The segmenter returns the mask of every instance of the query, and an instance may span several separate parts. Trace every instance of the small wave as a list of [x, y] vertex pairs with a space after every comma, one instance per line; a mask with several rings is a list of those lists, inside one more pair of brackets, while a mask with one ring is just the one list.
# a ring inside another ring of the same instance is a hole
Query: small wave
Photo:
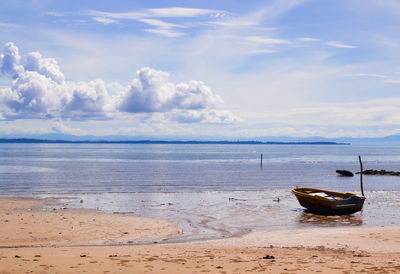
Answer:
[[15, 166], [1, 165], [0, 168], [0, 173], [22, 173], [41, 172], [54, 172], [55, 170], [51, 168], [46, 167], [30, 166]]

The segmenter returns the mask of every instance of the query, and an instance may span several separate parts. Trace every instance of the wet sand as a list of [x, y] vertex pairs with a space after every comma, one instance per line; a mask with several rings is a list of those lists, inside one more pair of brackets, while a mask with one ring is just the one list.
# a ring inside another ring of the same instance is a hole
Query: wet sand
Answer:
[[[92, 210], [80, 210], [64, 207], [52, 209], [49, 201], [21, 199], [1, 199], [0, 201], [0, 273], [147, 273], [255, 273], [259, 272], [282, 273], [310, 273], [314, 272], [333, 273], [353, 273], [358, 272], [379, 273], [386, 272], [393, 273], [400, 272], [400, 228], [395, 226], [314, 228], [250, 233], [242, 236], [224, 239], [170, 244], [162, 244], [164, 240], [182, 232], [174, 221], [136, 217], [118, 214], [107, 214]], [[134, 242], [150, 242], [146, 245], [135, 245]], [[46, 204], [46, 210], [41, 209]]]

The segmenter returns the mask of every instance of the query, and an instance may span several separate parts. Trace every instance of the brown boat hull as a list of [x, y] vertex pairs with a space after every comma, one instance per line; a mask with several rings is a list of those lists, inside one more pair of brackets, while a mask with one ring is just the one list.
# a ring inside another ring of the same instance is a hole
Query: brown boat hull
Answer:
[[[360, 197], [352, 193], [344, 193], [322, 190], [318, 189], [304, 188], [295, 188], [291, 190], [296, 197], [301, 205], [310, 211], [320, 214], [327, 215], [347, 215], [355, 213], [362, 210], [363, 205], [366, 197]], [[315, 196], [312, 195], [318, 193], [324, 193], [328, 196], [322, 197], [317, 195]]]

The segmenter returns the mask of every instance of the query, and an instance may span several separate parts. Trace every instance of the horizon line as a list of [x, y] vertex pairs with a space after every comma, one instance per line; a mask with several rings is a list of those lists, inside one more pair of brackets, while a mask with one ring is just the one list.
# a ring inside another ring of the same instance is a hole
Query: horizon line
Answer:
[[349, 145], [352, 143], [346, 143], [330, 141], [303, 141], [297, 142], [289, 141], [291, 142], [275, 141], [252, 141], [248, 140], [244, 141], [232, 141], [224, 140], [220, 141], [212, 140], [205, 140], [201, 141], [197, 140], [190, 140], [186, 141], [182, 140], [52, 140], [46, 139], [24, 138], [0, 138], [0, 143], [71, 143], [71, 144], [75, 143], [80, 144], [78, 143], [109, 144], [254, 144], [279, 145], [283, 144], [292, 145]]

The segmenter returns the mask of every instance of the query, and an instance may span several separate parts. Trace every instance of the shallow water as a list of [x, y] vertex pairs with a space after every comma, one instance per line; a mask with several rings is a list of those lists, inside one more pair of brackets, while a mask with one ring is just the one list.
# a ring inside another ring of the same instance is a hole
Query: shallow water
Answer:
[[[337, 176], [335, 169], [346, 169], [354, 172], [359, 170], [358, 155], [362, 155], [365, 169], [400, 170], [400, 148], [387, 146], [253, 145], [203, 145], [109, 144], [0, 144], [0, 196], [45, 197], [59, 198], [70, 207], [96, 208], [103, 211], [177, 220], [185, 232], [175, 240], [189, 240], [231, 236], [257, 230], [271, 230], [323, 226], [397, 225], [400, 221], [400, 177], [388, 176], [364, 176], [364, 188], [367, 199], [362, 212], [349, 216], [319, 216], [305, 212], [289, 190], [296, 186], [314, 187], [359, 193], [359, 175], [349, 178]], [[260, 157], [263, 153], [263, 169], [260, 168]]]

